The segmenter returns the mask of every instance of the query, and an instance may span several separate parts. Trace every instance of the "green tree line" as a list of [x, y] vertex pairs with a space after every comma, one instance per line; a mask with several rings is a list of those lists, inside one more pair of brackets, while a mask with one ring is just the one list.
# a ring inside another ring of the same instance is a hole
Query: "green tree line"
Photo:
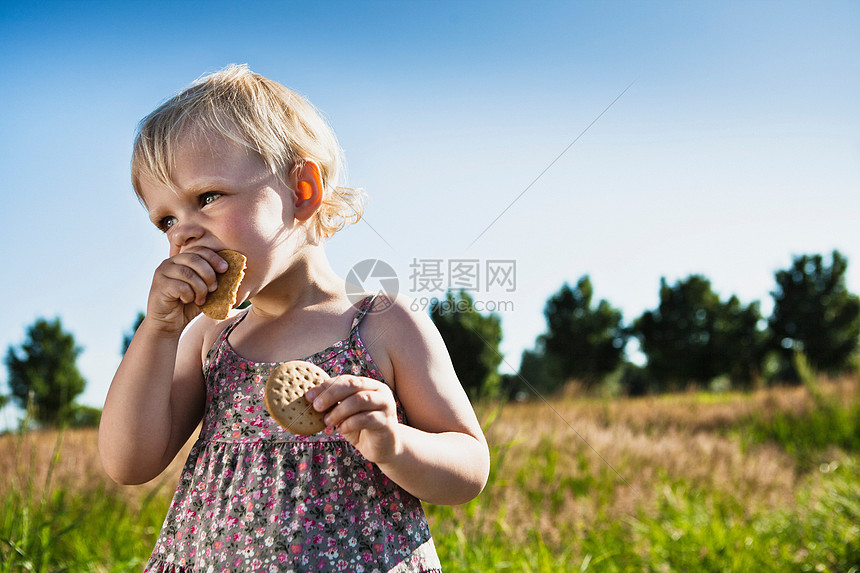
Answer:
[[[692, 386], [747, 389], [759, 384], [790, 383], [799, 381], [794, 358], [799, 351], [816, 370], [833, 376], [857, 368], [860, 333], [860, 298], [846, 289], [847, 259], [838, 251], [833, 252], [828, 263], [820, 254], [796, 256], [789, 268], [775, 272], [772, 315], [763, 317], [758, 301], [744, 305], [735, 295], [722, 299], [705, 276], [693, 274], [672, 284], [661, 278], [658, 306], [625, 323], [622, 312], [605, 300], [595, 301], [593, 284], [586, 274], [573, 287], [566, 283], [549, 298], [544, 308], [547, 330], [536, 339], [534, 347], [523, 352], [517, 375], [499, 376], [501, 325], [498, 315], [481, 316], [471, 308], [468, 292], [448, 293], [448, 302], [431, 307], [431, 316], [445, 339], [461, 380], [472, 398], [508, 394], [553, 393], [573, 379], [589, 390], [612, 379], [621, 391], [631, 395], [678, 390]], [[633, 338], [646, 361], [641, 365], [631, 363], [625, 349]], [[479, 342], [492, 349], [481, 349]]]
[[[672, 284], [661, 278], [658, 306], [625, 323], [622, 312], [605, 300], [595, 301], [594, 288], [588, 275], [581, 277], [573, 287], [566, 283], [545, 302], [546, 331], [536, 338], [534, 347], [523, 352], [517, 374], [500, 376], [502, 328], [498, 315], [478, 313], [468, 292], [448, 292], [445, 299], [432, 302], [429, 312], [448, 348], [457, 373], [471, 398], [555, 392], [573, 379], [590, 390], [611, 379], [627, 394], [674, 391], [691, 385], [747, 389], [758, 383], [797, 382], [795, 354], [800, 353], [817, 371], [835, 375], [858, 367], [858, 340], [860, 336], [860, 299], [846, 288], [847, 259], [835, 250], [827, 263], [821, 255], [796, 256], [789, 268], [775, 272], [772, 315], [762, 317], [759, 301], [744, 305], [734, 295], [722, 300], [705, 276], [693, 274]], [[28, 328], [26, 340], [18, 348], [9, 346], [5, 359], [10, 394], [0, 396], [0, 407], [11, 401], [28, 412], [28, 417], [41, 426], [98, 424], [99, 410], [75, 403], [87, 384], [75, 363], [82, 350], [57, 318], [51, 321], [39, 318]], [[643, 366], [631, 363], [625, 351], [631, 338], [636, 340], [645, 359]], [[123, 354], [144, 316], [139, 313], [122, 343]]]

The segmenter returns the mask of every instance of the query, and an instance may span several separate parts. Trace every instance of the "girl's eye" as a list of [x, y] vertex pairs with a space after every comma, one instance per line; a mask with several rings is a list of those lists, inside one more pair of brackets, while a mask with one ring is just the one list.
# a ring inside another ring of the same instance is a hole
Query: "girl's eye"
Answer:
[[160, 220], [157, 226], [162, 232], [166, 232], [170, 230], [174, 226], [177, 221], [176, 217], [172, 216], [167, 216]]
[[214, 202], [217, 198], [221, 196], [221, 194], [217, 192], [208, 192], [200, 195], [200, 202], [202, 206], [208, 205]]

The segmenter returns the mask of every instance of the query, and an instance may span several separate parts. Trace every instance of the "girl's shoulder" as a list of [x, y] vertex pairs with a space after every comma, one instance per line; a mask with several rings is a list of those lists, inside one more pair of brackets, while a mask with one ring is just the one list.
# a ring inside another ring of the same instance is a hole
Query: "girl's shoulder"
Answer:
[[415, 301], [409, 297], [401, 294], [394, 295], [380, 294], [373, 299], [372, 305], [368, 310], [361, 329], [368, 335], [377, 335], [370, 337], [401, 343], [422, 343], [429, 332], [436, 330], [428, 312], [417, 305]]
[[399, 370], [398, 366], [411, 365], [416, 361], [423, 361], [429, 365], [428, 360], [436, 360], [449, 361], [447, 349], [426, 308], [422, 308], [416, 301], [402, 294], [395, 296], [380, 294], [375, 299], [361, 325], [361, 339], [388, 380], [394, 381], [393, 374]]

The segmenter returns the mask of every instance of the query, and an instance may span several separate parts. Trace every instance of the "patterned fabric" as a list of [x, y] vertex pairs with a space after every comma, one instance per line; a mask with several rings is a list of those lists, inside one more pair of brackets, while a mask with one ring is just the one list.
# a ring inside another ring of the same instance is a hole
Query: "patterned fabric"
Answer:
[[[190, 452], [146, 572], [211, 572], [234, 571], [297, 572], [435, 572], [442, 571], [420, 501], [390, 480], [331, 427], [313, 436], [295, 436], [279, 427], [266, 411], [263, 398], [266, 379], [277, 363], [254, 363], [236, 355], [227, 337], [247, 314], [247, 310], [229, 325], [210, 350], [204, 363], [207, 403], [200, 435]], [[358, 326], [374, 302], [370, 296], [361, 303], [347, 338], [306, 359], [334, 376], [346, 373], [370, 377], [385, 382], [359, 337]], [[398, 419], [407, 422], [398, 401]]]

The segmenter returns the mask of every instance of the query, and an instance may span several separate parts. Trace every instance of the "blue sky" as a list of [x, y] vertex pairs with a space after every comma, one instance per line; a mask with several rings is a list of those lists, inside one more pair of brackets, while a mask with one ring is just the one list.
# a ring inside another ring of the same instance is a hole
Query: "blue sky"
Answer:
[[[240, 62], [307, 95], [329, 118], [347, 155], [350, 184], [368, 191], [367, 220], [329, 241], [330, 260], [343, 277], [363, 258], [383, 259], [397, 270], [401, 291], [419, 299], [438, 293], [415, 292], [409, 278], [414, 261], [516, 260], [516, 290], [481, 288], [473, 296], [488, 306], [505, 304], [503, 352], [511, 367], [544, 329], [543, 303], [563, 285], [589, 273], [598, 296], [621, 308], [627, 321], [656, 306], [660, 276], [672, 282], [693, 273], [705, 274], [724, 298], [734, 294], [769, 310], [774, 271], [789, 266], [793, 255], [841, 250], [849, 259], [849, 289], [860, 292], [860, 113], [860, 4], [853, 2], [456, 2], [40, 3], [4, 2], [0, 8], [0, 46], [5, 68], [0, 87], [0, 191], [5, 209], [2, 298], [7, 303], [0, 317], [0, 350], [23, 342], [26, 327], [37, 318], [59, 316], [84, 349], [78, 364], [89, 383], [81, 402], [100, 407], [119, 358], [121, 339], [145, 303], [153, 270], [168, 252], [164, 238], [149, 224], [130, 187], [127, 169], [135, 124], [164, 99], [204, 73]], [[515, 202], [516, 198], [581, 134], [580, 138]], [[0, 415], [0, 425], [15, 415], [9, 408]]]

